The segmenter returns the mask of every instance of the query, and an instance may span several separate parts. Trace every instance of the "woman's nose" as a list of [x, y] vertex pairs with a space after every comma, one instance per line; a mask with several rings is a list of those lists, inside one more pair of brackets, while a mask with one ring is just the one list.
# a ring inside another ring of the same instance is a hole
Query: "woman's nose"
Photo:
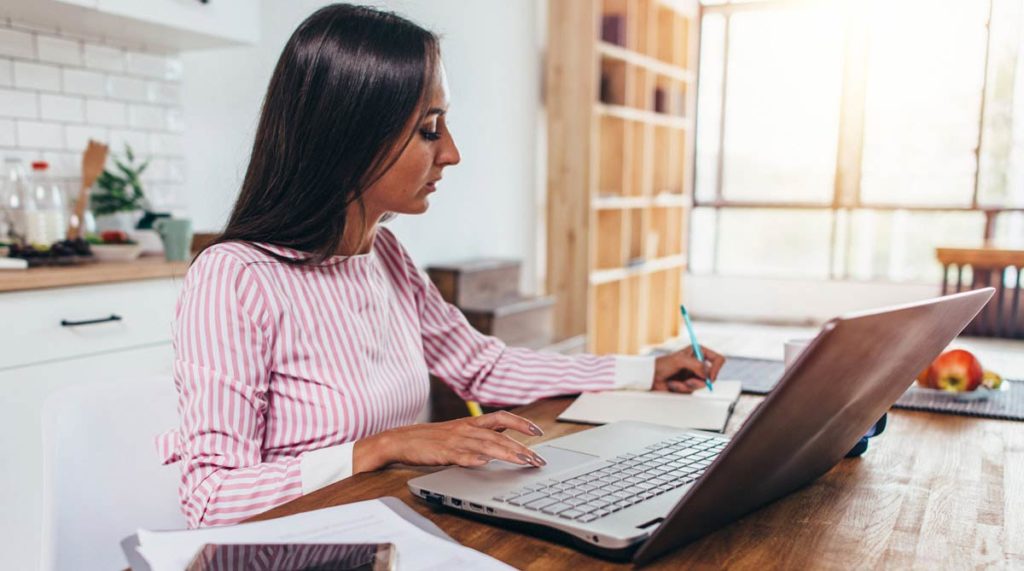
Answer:
[[453, 138], [449, 132], [449, 136], [443, 139], [444, 145], [438, 157], [437, 162], [442, 165], [447, 166], [458, 164], [461, 160], [461, 156]]

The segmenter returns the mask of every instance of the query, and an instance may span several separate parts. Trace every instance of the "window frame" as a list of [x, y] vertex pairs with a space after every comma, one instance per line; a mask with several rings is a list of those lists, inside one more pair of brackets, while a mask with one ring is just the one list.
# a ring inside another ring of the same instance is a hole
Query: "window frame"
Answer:
[[[714, 4], [700, 4], [700, 24], [703, 33], [704, 15], [719, 14], [724, 17], [724, 32], [722, 38], [723, 71], [721, 81], [720, 111], [717, 124], [712, 126], [718, 131], [713, 199], [701, 199], [696, 189], [698, 160], [691, 175], [692, 201], [691, 218], [696, 208], [712, 210], [715, 222], [710, 271], [701, 273], [719, 276], [719, 232], [722, 208], [830, 211], [832, 219], [827, 280], [851, 279], [848, 263], [837, 271], [837, 247], [840, 212], [844, 211], [848, 221], [852, 219], [853, 213], [860, 210], [891, 212], [899, 211], [937, 213], [952, 212], [979, 212], [985, 216], [983, 243], [988, 244], [994, 239], [996, 216], [1009, 212], [1024, 212], [1024, 206], [993, 206], [979, 204], [981, 160], [989, 82], [989, 65], [992, 37], [991, 24], [994, 0], [988, 0], [981, 100], [978, 119], [978, 138], [974, 151], [975, 169], [970, 206], [885, 203], [864, 202], [861, 197], [861, 184], [866, 96], [865, 82], [860, 80], [866, 72], [867, 56], [866, 24], [858, 26], [857, 19], [846, 24], [848, 37], [844, 47], [836, 164], [831, 202], [729, 200], [725, 198], [723, 192], [727, 116], [726, 103], [728, 97], [731, 15], [748, 11], [798, 9], [822, 5], [820, 0], [766, 0], [750, 1], [721, 0]], [[845, 251], [841, 258], [848, 261], [852, 243], [852, 224], [846, 224]], [[700, 89], [697, 85], [697, 109], [700, 114]], [[870, 281], [892, 283], [892, 279], [876, 278]], [[698, 129], [699, 121], [694, 121], [694, 130]]]

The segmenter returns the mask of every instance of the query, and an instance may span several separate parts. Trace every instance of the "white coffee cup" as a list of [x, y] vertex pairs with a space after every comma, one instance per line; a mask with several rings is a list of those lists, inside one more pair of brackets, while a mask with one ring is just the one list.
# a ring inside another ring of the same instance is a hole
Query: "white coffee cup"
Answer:
[[808, 346], [811, 343], [812, 339], [808, 338], [803, 338], [801, 339], [795, 339], [787, 340], [784, 344], [784, 367], [788, 370], [801, 354]]

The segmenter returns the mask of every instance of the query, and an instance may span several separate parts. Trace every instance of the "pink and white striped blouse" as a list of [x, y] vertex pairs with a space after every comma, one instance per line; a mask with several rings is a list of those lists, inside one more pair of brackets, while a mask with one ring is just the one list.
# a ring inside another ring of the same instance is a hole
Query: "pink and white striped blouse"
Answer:
[[[158, 437], [158, 448], [165, 463], [182, 462], [182, 477], [179, 493], [183, 511], [191, 527], [234, 523], [351, 475], [353, 443], [364, 437], [413, 422], [427, 403], [430, 372], [442, 379], [462, 397], [493, 405], [516, 405], [555, 395], [616, 388], [649, 389], [653, 378], [653, 359], [644, 357], [564, 356], [514, 348], [472, 329], [458, 309], [445, 302], [391, 232], [380, 228], [370, 253], [351, 257], [336, 256], [315, 267], [296, 267], [280, 262], [244, 242], [221, 243], [205, 250], [189, 269], [177, 304], [174, 328], [174, 377], [179, 396], [180, 427]], [[274, 252], [293, 258], [305, 254], [284, 247], [263, 245]]]

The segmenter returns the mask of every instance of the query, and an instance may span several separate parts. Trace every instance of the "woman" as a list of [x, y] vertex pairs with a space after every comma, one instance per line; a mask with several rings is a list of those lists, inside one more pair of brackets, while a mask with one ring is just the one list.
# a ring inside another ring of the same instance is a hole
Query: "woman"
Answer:
[[457, 164], [461, 157], [446, 126], [447, 90], [436, 37], [404, 18], [367, 8], [336, 4], [317, 11], [299, 26], [285, 47], [271, 79], [241, 192], [224, 233], [193, 261], [175, 311], [175, 381], [180, 397], [181, 426], [159, 440], [166, 462], [182, 461], [181, 503], [191, 527], [235, 523], [305, 493], [356, 474], [393, 464], [479, 466], [493, 460], [540, 467], [545, 460], [501, 431], [540, 435], [540, 429], [529, 420], [504, 412], [434, 424], [412, 424], [428, 399], [428, 374], [436, 374], [464, 398], [494, 405], [515, 405], [550, 396], [616, 388], [692, 391], [702, 385], [706, 368], [713, 379], [724, 360], [709, 350], [709, 363], [699, 363], [687, 350], [659, 358], [552, 355], [511, 347], [474, 331], [456, 308], [445, 303], [396, 238], [379, 224], [390, 215], [424, 213], [445, 167]]

